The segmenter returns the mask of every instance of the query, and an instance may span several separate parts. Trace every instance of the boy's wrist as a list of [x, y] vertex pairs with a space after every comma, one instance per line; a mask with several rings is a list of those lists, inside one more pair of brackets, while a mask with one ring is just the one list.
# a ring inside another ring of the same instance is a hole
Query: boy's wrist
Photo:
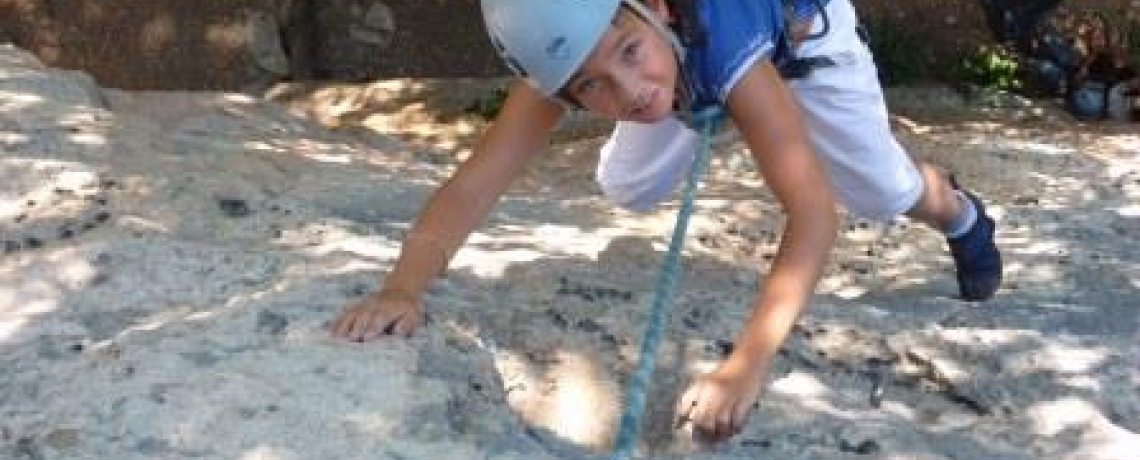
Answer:
[[752, 374], [756, 374], [765, 373], [770, 367], [773, 359], [776, 353], [775, 350], [767, 350], [761, 347], [750, 347], [742, 343], [737, 346], [722, 365], [727, 370], [734, 372], [746, 372]]
[[384, 298], [401, 300], [411, 302], [419, 302], [422, 296], [422, 292], [417, 290], [406, 287], [398, 284], [394, 285], [391, 283], [385, 283], [380, 290], [375, 292], [374, 295]]
[[748, 369], [754, 372], [766, 372], [770, 367], [776, 355], [783, 344], [802, 306], [784, 303], [785, 304], [769, 304], [755, 307], [753, 315], [737, 338], [733, 352], [726, 361], [725, 365], [740, 369]]

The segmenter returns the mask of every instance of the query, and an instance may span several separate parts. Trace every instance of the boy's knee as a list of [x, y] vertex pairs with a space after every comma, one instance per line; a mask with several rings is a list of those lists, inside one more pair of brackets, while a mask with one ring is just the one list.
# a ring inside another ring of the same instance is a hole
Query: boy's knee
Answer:
[[878, 222], [888, 222], [908, 212], [914, 205], [907, 199], [889, 198], [875, 201], [865, 201], [857, 203], [845, 203], [845, 206], [849, 212], [859, 217]]
[[858, 190], [838, 188], [837, 192], [841, 200], [848, 211], [860, 217], [880, 222], [887, 222], [909, 212], [922, 201], [926, 182], [917, 174], [909, 174], [892, 181], [877, 181], [863, 184]]

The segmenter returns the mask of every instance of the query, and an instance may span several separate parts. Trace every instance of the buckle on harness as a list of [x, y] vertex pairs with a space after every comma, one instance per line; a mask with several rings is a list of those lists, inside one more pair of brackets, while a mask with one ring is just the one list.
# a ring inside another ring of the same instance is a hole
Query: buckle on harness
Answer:
[[798, 37], [792, 36], [795, 29], [795, 5], [792, 0], [783, 0], [783, 12], [785, 31], [783, 42], [784, 49], [787, 51], [786, 58], [778, 61], [776, 65], [777, 70], [783, 79], [788, 80], [802, 79], [806, 78], [816, 69], [836, 66], [838, 62], [827, 56], [795, 57], [795, 50], [802, 41], [814, 40], [824, 37], [831, 31], [830, 19], [822, 0], [811, 0], [816, 11], [816, 15], [822, 22], [822, 30], [816, 33]]
[[782, 78], [790, 80], [807, 78], [815, 69], [838, 66], [837, 62], [828, 56], [815, 56], [811, 57], [794, 58], [786, 60], [777, 65], [777, 69]]

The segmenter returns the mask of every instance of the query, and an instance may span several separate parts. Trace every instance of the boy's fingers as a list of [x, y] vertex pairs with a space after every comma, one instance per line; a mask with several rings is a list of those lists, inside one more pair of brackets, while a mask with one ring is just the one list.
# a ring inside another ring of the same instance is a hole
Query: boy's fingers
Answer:
[[393, 327], [393, 335], [400, 335], [406, 337], [410, 337], [415, 330], [419, 327], [419, 321], [416, 313], [409, 312], [396, 319], [396, 322]]
[[344, 309], [337, 317], [332, 327], [332, 334], [336, 337], [347, 339], [354, 340], [355, 326], [359, 320], [360, 314], [359, 309], [355, 307], [350, 307]]
[[710, 427], [702, 425], [694, 425], [693, 432], [699, 442], [703, 444], [713, 445], [719, 442], [719, 438], [714, 427]]
[[343, 313], [339, 319], [336, 334], [337, 336], [346, 339], [352, 339], [353, 330], [356, 318], [356, 314], [350, 310]]
[[708, 409], [707, 401], [704, 403], [698, 402], [691, 415], [693, 426], [700, 431], [706, 438], [716, 441], [717, 422], [715, 417]]
[[687, 391], [679, 398], [675, 408], [675, 414], [678, 419], [687, 419], [692, 408], [691, 398], [689, 396], [690, 389], [689, 391]]
[[407, 309], [395, 312], [385, 309], [369, 308], [362, 305], [355, 305], [344, 310], [333, 322], [330, 329], [333, 336], [353, 341], [371, 341], [385, 334], [402, 335], [409, 336], [419, 325], [418, 311], [414, 309]]
[[734, 424], [736, 428], [735, 433], [738, 434], [743, 431], [743, 429], [749, 417], [749, 411], [752, 405], [746, 402], [742, 402], [737, 404], [736, 410], [734, 412]]
[[342, 313], [330, 324], [329, 328], [329, 332], [335, 337], [343, 337], [343, 327], [344, 317]]
[[356, 320], [354, 330], [353, 339], [359, 341], [368, 341], [373, 339], [379, 335], [387, 321], [386, 315], [370, 311], [366, 311], [359, 314]]
[[395, 323], [400, 320], [400, 316], [396, 316], [386, 312], [376, 312], [372, 314], [367, 322], [368, 326], [366, 332], [366, 336], [361, 339], [367, 341], [373, 340], [383, 335], [388, 334], [390, 330], [394, 327]]
[[359, 314], [354, 312], [348, 328], [349, 330], [347, 339], [355, 341], [360, 341], [367, 328], [368, 322], [359, 317]]
[[742, 432], [748, 417], [751, 404], [746, 402], [727, 400], [721, 394], [698, 383], [687, 390], [679, 400], [676, 411], [678, 428], [685, 423], [691, 423], [693, 432], [698, 441], [715, 444], [726, 440]]
[[732, 436], [735, 432], [732, 422], [731, 412], [723, 411], [716, 415], [716, 432], [717, 440], [720, 441], [724, 440]]
[[703, 391], [698, 394], [693, 403], [693, 408], [690, 413], [691, 420], [695, 427], [700, 429], [705, 437], [713, 441], [717, 441], [721, 437], [719, 416], [716, 411], [717, 403], [712, 398], [716, 397], [715, 393], [708, 393]]
[[685, 424], [693, 421], [693, 411], [697, 403], [696, 396], [698, 393], [698, 387], [691, 387], [686, 390], [678, 401], [675, 411], [677, 419], [677, 426], [678, 428]]

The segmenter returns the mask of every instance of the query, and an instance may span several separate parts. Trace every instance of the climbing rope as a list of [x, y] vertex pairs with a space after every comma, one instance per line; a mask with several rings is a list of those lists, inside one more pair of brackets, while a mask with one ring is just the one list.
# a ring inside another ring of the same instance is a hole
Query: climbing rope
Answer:
[[699, 181], [707, 168], [712, 139], [722, 115], [718, 108], [711, 107], [692, 113], [692, 123], [701, 131], [701, 142], [689, 170], [676, 220], [667, 252], [663, 258], [654, 292], [650, 318], [643, 333], [638, 364], [627, 386], [626, 399], [611, 458], [613, 460], [626, 460], [630, 457], [635, 446], [645, 402], [648, 383], [655, 365], [656, 353], [664, 331], [680, 271], [680, 260], [689, 221], [693, 211], [693, 201]]

